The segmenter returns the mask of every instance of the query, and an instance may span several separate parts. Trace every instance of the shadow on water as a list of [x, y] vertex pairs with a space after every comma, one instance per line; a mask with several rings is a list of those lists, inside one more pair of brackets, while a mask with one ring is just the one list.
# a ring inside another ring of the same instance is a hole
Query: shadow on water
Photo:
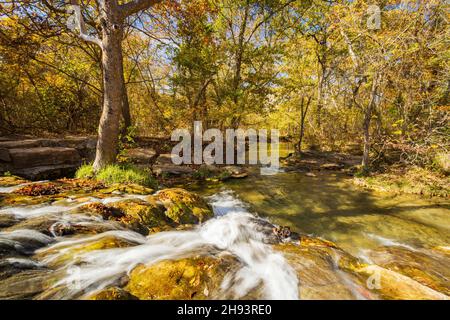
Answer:
[[347, 176], [340, 174], [322, 174], [315, 177], [308, 177], [301, 173], [290, 172], [269, 176], [253, 176], [243, 180], [233, 180], [223, 184], [198, 186], [194, 189], [206, 195], [216, 192], [222, 188], [231, 189], [257, 213], [280, 225], [288, 225], [295, 231], [319, 236], [337, 243], [345, 249], [355, 254], [365, 249], [370, 249], [386, 243], [395, 243], [417, 247], [430, 247], [446, 245], [450, 242], [449, 232], [450, 226], [450, 202], [443, 199], [426, 199], [416, 196], [398, 196], [368, 191], [355, 187]]

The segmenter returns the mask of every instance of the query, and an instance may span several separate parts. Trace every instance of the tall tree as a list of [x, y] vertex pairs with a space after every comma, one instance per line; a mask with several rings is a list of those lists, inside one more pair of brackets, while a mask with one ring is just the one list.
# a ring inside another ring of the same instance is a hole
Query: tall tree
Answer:
[[[135, 0], [129, 1], [107, 0], [101, 0], [86, 4], [77, 0], [70, 0], [71, 14], [68, 24], [72, 30], [77, 30], [79, 37], [85, 41], [93, 43], [101, 49], [102, 56], [103, 94], [103, 106], [98, 131], [98, 138], [96, 155], [94, 163], [94, 170], [98, 171], [107, 165], [115, 162], [117, 154], [119, 133], [120, 118], [123, 113], [126, 96], [123, 72], [123, 65], [122, 42], [124, 34], [124, 25], [127, 18], [149, 8], [163, 0]], [[63, 14], [67, 11], [61, 6], [56, 6], [46, 0], [42, 3], [55, 14]], [[130, 120], [125, 117], [126, 122]]]

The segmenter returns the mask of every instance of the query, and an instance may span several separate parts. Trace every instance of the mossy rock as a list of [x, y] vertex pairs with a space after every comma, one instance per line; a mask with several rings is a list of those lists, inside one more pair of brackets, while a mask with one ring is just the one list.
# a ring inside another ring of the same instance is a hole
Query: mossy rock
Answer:
[[125, 215], [123, 211], [117, 208], [110, 206], [108, 206], [98, 202], [92, 202], [94, 203], [89, 203], [80, 207], [75, 209], [74, 212], [82, 211], [86, 211], [93, 214], [101, 216], [102, 218], [106, 220], [111, 219], [118, 219], [124, 217]]
[[86, 300], [137, 300], [139, 299], [121, 288], [115, 287], [111, 287], [99, 291], [87, 297]]
[[11, 187], [26, 183], [29, 183], [30, 181], [23, 179], [17, 176], [12, 176], [12, 175], [10, 176], [1, 176], [0, 179], [0, 187]]
[[51, 203], [59, 199], [59, 197], [55, 196], [31, 196], [21, 195], [13, 193], [7, 194], [0, 194], [0, 207], [18, 206], [25, 205], [37, 205]]
[[110, 206], [123, 212], [123, 216], [115, 219], [121, 222], [130, 228], [144, 234], [148, 234], [153, 228], [163, 228], [175, 226], [171, 220], [167, 218], [164, 212], [164, 207], [156, 201], [156, 199], [152, 197], [148, 197], [146, 201], [137, 199], [131, 199], [112, 203]]
[[199, 195], [192, 193], [180, 188], [173, 188], [169, 189], [166, 189], [159, 192], [156, 197], [160, 200], [167, 209], [165, 215], [178, 224], [192, 224], [201, 223], [213, 217], [214, 215], [212, 210], [208, 204]]
[[128, 292], [142, 300], [189, 300], [193, 299], [198, 300], [214, 298], [218, 293], [224, 276], [235, 266], [237, 262], [234, 258], [226, 256], [221, 258], [205, 257], [186, 258], [174, 261], [172, 260], [166, 260], [149, 266], [143, 265], [139, 265], [130, 273], [129, 282], [125, 288]]
[[108, 194], [118, 193], [121, 194], [130, 194], [145, 195], [149, 195], [153, 193], [154, 191], [153, 189], [149, 188], [136, 184], [114, 184], [106, 188], [98, 191], [101, 193]]

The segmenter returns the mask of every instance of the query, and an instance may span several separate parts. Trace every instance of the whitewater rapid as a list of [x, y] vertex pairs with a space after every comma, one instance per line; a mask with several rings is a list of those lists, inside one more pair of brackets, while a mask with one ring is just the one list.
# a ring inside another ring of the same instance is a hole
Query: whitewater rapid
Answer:
[[[201, 255], [211, 255], [230, 254], [237, 258], [240, 268], [225, 275], [220, 289], [230, 297], [237, 299], [244, 297], [254, 289], [258, 289], [262, 299], [298, 299], [298, 280], [295, 272], [280, 253], [275, 252], [270, 246], [264, 243], [265, 236], [255, 222], [255, 216], [247, 210], [245, 204], [229, 191], [224, 191], [208, 198], [215, 214], [214, 218], [188, 231], [175, 231], [161, 232], [147, 236], [128, 230], [111, 230], [95, 235], [78, 238], [55, 237], [55, 242], [48, 238], [40, 239], [49, 245], [35, 252], [46, 257], [40, 263], [44, 265], [50, 265], [74, 249], [81, 248], [87, 244], [106, 237], [112, 237], [124, 240], [132, 244], [130, 247], [99, 250], [75, 254], [61, 269], [62, 275], [54, 285], [55, 288], [63, 288], [55, 298], [66, 299], [81, 297], [90, 293], [120, 282], [123, 276], [128, 274], [139, 264], [151, 265], [163, 260], [186, 258]], [[65, 208], [59, 205], [54, 208], [50, 206], [31, 208], [8, 208], [2, 213], [16, 211], [12, 213], [22, 218], [49, 213], [53, 215], [60, 211], [60, 223], [101, 223], [92, 216], [83, 222], [80, 216], [71, 216], [63, 212], [81, 205], [77, 204]], [[15, 241], [13, 234], [2, 234], [4, 240]], [[103, 203], [116, 202], [117, 198], [102, 199]]]

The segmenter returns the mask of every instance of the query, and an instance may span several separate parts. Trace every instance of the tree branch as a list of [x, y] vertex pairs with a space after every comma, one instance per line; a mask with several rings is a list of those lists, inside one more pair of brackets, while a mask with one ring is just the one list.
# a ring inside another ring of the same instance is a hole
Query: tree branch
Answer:
[[67, 13], [65, 10], [54, 6], [48, 1], [46, 0], [42, 0], [42, 3], [50, 10], [56, 13], [62, 14]]
[[133, 0], [119, 6], [119, 9], [121, 13], [122, 18], [125, 18], [138, 12], [149, 8], [163, 1], [164, 0]]
[[79, 32], [79, 37], [85, 41], [90, 42], [96, 44], [102, 49], [102, 44], [101, 40], [97, 37], [89, 35], [86, 30], [84, 19], [81, 12], [81, 8], [77, 0], [71, 0], [71, 5], [72, 15], [69, 19], [68, 26], [74, 33], [77, 29]]

